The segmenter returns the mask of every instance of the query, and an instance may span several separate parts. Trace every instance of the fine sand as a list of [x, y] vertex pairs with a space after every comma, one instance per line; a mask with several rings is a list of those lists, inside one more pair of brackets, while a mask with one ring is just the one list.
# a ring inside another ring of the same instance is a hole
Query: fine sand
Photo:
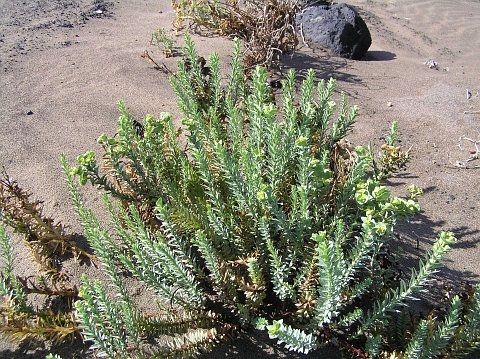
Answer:
[[[446, 266], [437, 277], [435, 285], [460, 285], [462, 281], [476, 282], [480, 273], [480, 250], [477, 244], [480, 239], [479, 203], [480, 199], [480, 159], [465, 163], [476, 147], [463, 136], [480, 142], [480, 35], [480, 0], [350, 0], [350, 4], [357, 6], [372, 33], [373, 43], [364, 61], [353, 61], [332, 57], [321, 51], [313, 51], [302, 43], [296, 54], [283, 57], [283, 71], [294, 66], [300, 73], [314, 67], [319, 78], [335, 77], [338, 83], [337, 90], [348, 93], [350, 103], [360, 105], [360, 117], [349, 139], [356, 144], [380, 144], [392, 120], [398, 120], [403, 148], [412, 147], [413, 158], [407, 169], [391, 181], [391, 188], [397, 194], [406, 195], [405, 187], [412, 183], [424, 188], [421, 215], [399, 226], [398, 241], [412, 260], [423, 254], [441, 230], [453, 230], [459, 241], [447, 259]], [[163, 111], [174, 112], [180, 121], [167, 75], [140, 56], [147, 50], [160, 63], [173, 71], [178, 57], [166, 59], [149, 43], [152, 32], [160, 27], [170, 29], [173, 16], [169, 0], [125, 0], [112, 2], [93, 0], [30, 1], [0, 0], [0, 163], [14, 179], [44, 202], [45, 212], [68, 226], [72, 232], [81, 233], [81, 227], [72, 207], [59, 162], [59, 156], [63, 151], [72, 163], [77, 155], [90, 149], [101, 150], [95, 141], [102, 132], [112, 134], [116, 128], [117, 100], [124, 99], [130, 112], [140, 121], [146, 114], [158, 115]], [[245, 336], [219, 348], [204, 358], [273, 358], [286, 356], [271, 347], [268, 339]], [[204, 57], [215, 49], [225, 63], [233, 47], [228, 39], [194, 36], [198, 51]], [[2, 338], [0, 342], [0, 358], [42, 358], [49, 350], [40, 344], [36, 353]], [[26, 275], [36, 273], [36, 265], [18, 238], [14, 237], [16, 265]], [[100, 270], [73, 262], [66, 263], [65, 268], [72, 278], [79, 278], [81, 273], [103, 278]], [[67, 358], [92, 357], [79, 343], [51, 349]], [[101, 199], [95, 190], [86, 186], [84, 190], [87, 205], [102, 213]], [[141, 306], [149, 306], [144, 286], [132, 283], [132, 290]], [[423, 63], [429, 60], [435, 60], [439, 69], [431, 69]], [[330, 359], [330, 353], [316, 355]], [[184, 42], [179, 35], [178, 44]]]

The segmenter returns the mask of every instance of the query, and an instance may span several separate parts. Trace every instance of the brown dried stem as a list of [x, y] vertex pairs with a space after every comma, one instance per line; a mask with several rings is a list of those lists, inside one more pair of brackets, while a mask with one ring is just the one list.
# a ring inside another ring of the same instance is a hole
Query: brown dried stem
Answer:
[[0, 333], [6, 334], [16, 340], [20, 341], [38, 339], [43, 341], [45, 339], [53, 341], [55, 344], [59, 344], [68, 339], [73, 340], [76, 334], [80, 330], [73, 314], [69, 313], [60, 313], [56, 314], [51, 311], [45, 312], [34, 312], [30, 313], [17, 311], [11, 306], [7, 300], [4, 305], [0, 307]]
[[70, 255], [76, 258], [82, 257], [90, 261], [95, 257], [79, 248], [76, 243], [73, 235], [67, 234], [64, 226], [59, 223], [55, 223], [53, 219], [43, 215], [42, 201], [34, 200], [30, 199], [31, 195], [20, 187], [17, 182], [11, 179], [4, 168], [0, 178], [0, 209], [4, 215], [7, 225], [13, 228], [15, 232], [24, 234], [25, 241], [31, 250], [36, 261], [41, 265], [43, 270], [54, 277], [60, 275], [58, 268], [58, 262], [61, 256]]
[[177, 16], [173, 24], [179, 30], [188, 27], [197, 30], [205, 29], [221, 36], [236, 36], [244, 41], [245, 51], [244, 61], [247, 69], [257, 65], [261, 65], [269, 67], [278, 60], [278, 56], [284, 53], [293, 51], [297, 43], [296, 31], [293, 25], [295, 15], [300, 9], [299, 3], [294, 0], [267, 0], [261, 1], [245, 0], [241, 6], [236, 0], [221, 2], [216, 0], [184, 1], [178, 3], [174, 0], [172, 4]]

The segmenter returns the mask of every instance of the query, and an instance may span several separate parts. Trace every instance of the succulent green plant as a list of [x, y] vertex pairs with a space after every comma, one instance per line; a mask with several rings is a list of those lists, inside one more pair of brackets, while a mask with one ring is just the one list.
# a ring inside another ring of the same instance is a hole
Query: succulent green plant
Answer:
[[[120, 102], [119, 131], [113, 136], [101, 135], [99, 141], [104, 148], [103, 165], [99, 165], [92, 151], [78, 157], [78, 165], [72, 168], [62, 155], [62, 163], [74, 204], [83, 224], [85, 235], [103, 266], [116, 297], [109, 296], [103, 284], [84, 277], [80, 293], [82, 299], [76, 302], [77, 315], [85, 338], [99, 354], [112, 358], [147, 357], [188, 357], [209, 349], [218, 341], [244, 330], [266, 330], [270, 337], [290, 350], [306, 353], [330, 343], [361, 357], [430, 358], [445, 352], [455, 353], [475, 346], [478, 341], [478, 287], [463, 301], [454, 296], [444, 317], [420, 321], [419, 325], [405, 326], [404, 341], [400, 343], [388, 329], [391, 323], [405, 320], [401, 310], [420, 292], [439, 267], [442, 259], [456, 241], [452, 233], [442, 232], [425, 257], [407, 278], [395, 278], [392, 254], [388, 250], [396, 221], [419, 213], [418, 188], [410, 186], [410, 198], [394, 197], [380, 180], [397, 169], [398, 155], [383, 167], [368, 146], [353, 147], [345, 138], [358, 113], [357, 106], [349, 107], [343, 95], [339, 107], [333, 100], [335, 80], [315, 82], [314, 72], [310, 70], [297, 93], [295, 73], [292, 69], [282, 84], [281, 105], [277, 105], [264, 68], [256, 67], [248, 81], [241, 66], [240, 43], [236, 41], [227, 84], [222, 86], [217, 53], [210, 56], [208, 72], [199, 58], [190, 39], [186, 37], [184, 57], [171, 81], [183, 118], [183, 128], [175, 129], [172, 114], [162, 113], [158, 119], [148, 115], [143, 124], [136, 122]], [[75, 182], [76, 175], [82, 183], [90, 182], [108, 193], [103, 196], [114, 229], [108, 232], [84, 203]], [[143, 314], [128, 292], [121, 273], [128, 273], [147, 285], [158, 302], [158, 312]], [[118, 207], [107, 194], [121, 202]]]
[[153, 32], [151, 40], [151, 44], [153, 44], [157, 46], [159, 50], [161, 50], [165, 57], [172, 57], [174, 54], [174, 42], [173, 38], [168, 36], [167, 31], [163, 28], [161, 28], [156, 31]]

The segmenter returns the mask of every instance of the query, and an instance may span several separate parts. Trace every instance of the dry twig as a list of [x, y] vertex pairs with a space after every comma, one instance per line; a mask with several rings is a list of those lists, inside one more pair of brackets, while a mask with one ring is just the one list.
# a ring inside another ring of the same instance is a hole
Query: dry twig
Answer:
[[168, 75], [172, 75], [174, 73], [163, 63], [160, 65], [152, 58], [147, 50], [145, 50], [141, 57], [146, 59], [150, 62], [154, 64], [154, 68], [157, 70], [161, 70], [163, 72]]
[[302, 40], [303, 44], [308, 48], [310, 48], [310, 47], [307, 43], [304, 36], [303, 28], [303, 24], [304, 23], [300, 24], [300, 33]]
[[257, 65], [271, 66], [282, 53], [293, 51], [297, 42], [294, 26], [294, 18], [299, 9], [298, 1], [292, 0], [269, 0], [265, 1], [245, 0], [241, 6], [237, 1], [221, 2], [211, 0], [183, 1], [178, 3], [174, 0], [172, 4], [176, 14], [174, 25], [178, 30], [187, 27], [193, 28], [193, 30], [206, 29], [220, 36], [235, 36], [244, 40], [245, 52], [244, 61], [246, 68], [251, 68]]

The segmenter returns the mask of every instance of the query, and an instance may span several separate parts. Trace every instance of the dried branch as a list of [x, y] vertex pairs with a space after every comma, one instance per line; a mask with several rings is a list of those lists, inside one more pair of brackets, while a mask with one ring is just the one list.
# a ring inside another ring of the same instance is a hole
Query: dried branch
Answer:
[[173, 24], [179, 30], [187, 27], [197, 31], [206, 30], [218, 35], [238, 37], [243, 40], [245, 49], [244, 62], [247, 69], [252, 68], [256, 65], [261, 65], [269, 67], [276, 62], [281, 54], [293, 51], [298, 42], [294, 26], [294, 18], [300, 7], [298, 1], [278, 0], [258, 1], [248, 0], [239, 5], [237, 1], [231, 1], [227, 3], [213, 0], [185, 1], [178, 3], [174, 0], [172, 4], [177, 16]]
[[55, 223], [53, 219], [43, 215], [42, 201], [36, 200], [31, 200], [31, 194], [21, 188], [3, 169], [0, 180], [0, 210], [4, 213], [6, 224], [14, 229], [18, 233], [24, 234], [25, 241], [30, 249], [36, 261], [42, 266], [42, 270], [46, 272], [49, 276], [59, 279], [65, 279], [65, 274], [61, 274], [58, 269], [60, 257], [67, 255], [72, 256], [77, 259], [81, 257], [90, 261], [95, 257], [79, 248], [76, 243], [73, 235], [66, 233], [66, 228], [60, 223]]

